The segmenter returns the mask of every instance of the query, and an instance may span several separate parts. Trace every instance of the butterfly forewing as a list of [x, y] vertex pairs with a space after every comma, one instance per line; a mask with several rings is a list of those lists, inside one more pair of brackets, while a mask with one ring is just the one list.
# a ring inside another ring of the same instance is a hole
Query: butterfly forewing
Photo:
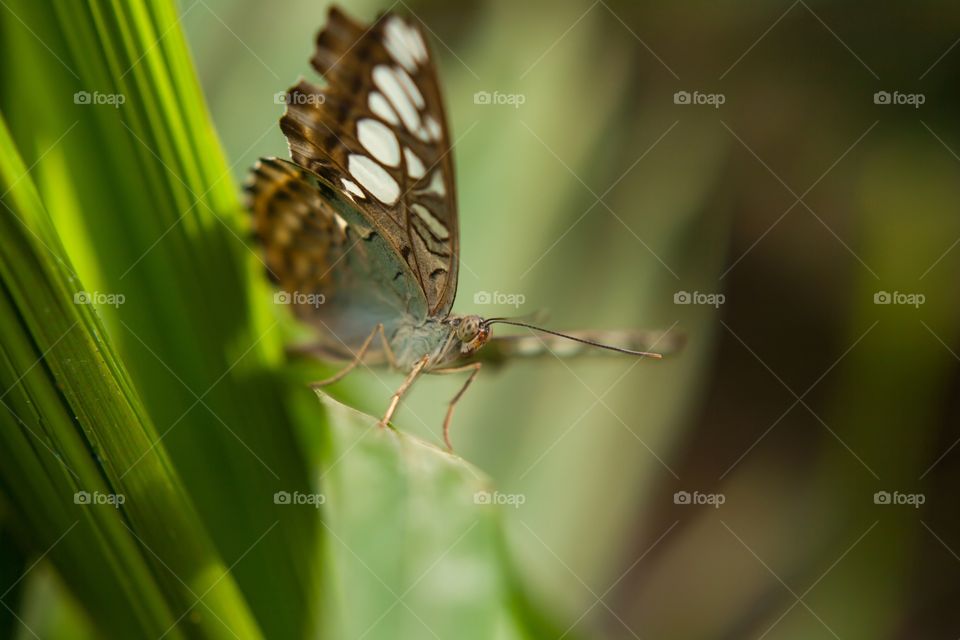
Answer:
[[280, 122], [295, 163], [322, 177], [354, 204], [371, 227], [387, 241], [421, 289], [429, 315], [444, 317], [450, 310], [455, 296], [458, 266], [458, 233], [452, 155], [436, 72], [424, 36], [414, 23], [391, 13], [381, 16], [369, 29], [355, 22], [336, 9], [331, 10], [327, 26], [318, 36], [312, 64], [327, 82], [322, 88], [303, 80], [287, 92], [287, 110]]

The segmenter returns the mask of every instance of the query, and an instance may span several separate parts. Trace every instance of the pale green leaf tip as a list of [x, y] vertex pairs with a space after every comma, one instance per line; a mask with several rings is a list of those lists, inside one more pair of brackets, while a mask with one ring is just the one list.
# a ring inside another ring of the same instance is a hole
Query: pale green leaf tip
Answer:
[[456, 453], [435, 444], [408, 434], [396, 428], [392, 423], [388, 423], [388, 428], [380, 428], [378, 418], [345, 404], [321, 389], [314, 389], [321, 404], [328, 413], [331, 425], [341, 427], [348, 424], [350, 429], [362, 429], [366, 431], [364, 437], [393, 443], [397, 447], [407, 450], [414, 449], [469, 469], [471, 475], [477, 478], [481, 484], [490, 486], [492, 482], [484, 472], [475, 467]]

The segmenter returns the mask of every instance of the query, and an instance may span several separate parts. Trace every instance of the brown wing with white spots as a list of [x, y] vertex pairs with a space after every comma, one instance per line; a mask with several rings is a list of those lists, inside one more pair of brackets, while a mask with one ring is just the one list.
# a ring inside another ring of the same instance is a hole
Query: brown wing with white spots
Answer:
[[390, 13], [380, 16], [372, 26], [364, 27], [333, 7], [325, 28], [319, 33], [312, 65], [327, 81], [322, 88], [303, 80], [287, 92], [287, 108], [280, 125], [288, 141], [293, 161], [339, 187], [408, 266], [421, 287], [430, 315], [446, 316], [452, 306], [456, 290], [458, 270], [458, 231], [453, 167], [445, 116], [435, 69], [422, 31], [411, 21]]

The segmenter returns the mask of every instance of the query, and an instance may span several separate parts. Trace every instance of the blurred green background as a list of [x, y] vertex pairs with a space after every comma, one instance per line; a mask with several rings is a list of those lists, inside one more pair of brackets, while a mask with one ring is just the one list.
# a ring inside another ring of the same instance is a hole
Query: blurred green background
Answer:
[[[340, 3], [363, 21], [388, 8], [420, 20], [438, 61], [455, 148], [462, 248], [457, 311], [493, 316], [548, 310], [553, 329], [671, 328], [688, 336], [684, 352], [660, 363], [611, 357], [517, 361], [497, 372], [484, 370], [458, 406], [452, 434], [458, 455], [489, 476], [431, 454], [398, 464], [392, 447], [327, 426], [301, 382], [329, 373], [322, 366], [283, 366], [282, 345], [296, 330], [268, 298], [233, 191], [259, 156], [287, 156], [275, 96], [303, 75], [329, 4], [294, 0], [278, 5], [248, 0], [185, 0], [156, 18], [158, 38], [182, 28], [233, 185], [215, 173], [199, 184], [225, 192], [213, 218], [184, 235], [161, 236], [176, 216], [137, 237], [110, 265], [92, 256], [98, 243], [124, 242], [123, 231], [47, 205], [81, 277], [118, 292], [124, 269], [162, 293], [166, 264], [188, 281], [192, 271], [172, 255], [133, 262], [146, 248], [229, 257], [231, 287], [252, 297], [183, 313], [215, 316], [202, 337], [183, 319], [181, 361], [208, 360], [194, 342], [228, 343], [222, 364], [159, 367], [147, 345], [164, 340], [162, 322], [139, 338], [154, 308], [147, 299], [102, 312], [160, 433], [264, 331], [262, 363], [210, 402], [215, 409], [165, 439], [175, 468], [265, 637], [408, 638], [951, 638], [959, 636], [960, 524], [955, 512], [960, 433], [960, 319], [954, 299], [960, 258], [960, 129], [957, 125], [960, 13], [935, 2], [867, 9], [849, 3], [641, 3], [612, 1]], [[12, 637], [78, 637], [49, 621], [51, 610], [105, 633], [96, 614], [81, 614], [43, 561], [27, 585], [7, 629]], [[44, 33], [42, 9], [3, 5], [9, 74], [63, 73], [57, 32]], [[55, 201], [43, 153], [66, 127], [32, 123], [44, 94], [23, 96], [29, 81], [6, 77], [3, 112], [41, 191]], [[403, 432], [438, 446], [445, 407], [463, 380], [441, 376], [421, 379], [393, 421]], [[276, 516], [284, 535], [266, 538], [254, 564], [237, 561], [274, 518], [253, 499], [315, 482], [335, 504], [321, 523], [312, 513]], [[401, 376], [359, 370], [335, 390], [349, 404], [378, 416]], [[31, 545], [21, 525], [9, 524], [17, 551], [6, 566], [12, 584], [49, 545]], [[477, 518], [445, 486], [472, 494], [474, 481], [506, 504]], [[156, 189], [115, 160], [95, 180], [135, 192]], [[160, 302], [172, 323], [184, 305], [205, 306], [201, 294]], [[5, 521], [16, 522], [24, 508], [6, 476]], [[236, 477], [249, 483], [228, 506], [219, 502]], [[485, 293], [523, 300], [517, 306], [484, 304]], [[154, 385], [162, 374], [181, 397], [175, 402]], [[331, 425], [363, 421], [334, 406]], [[476, 93], [511, 96], [511, 104], [483, 104]], [[112, 4], [91, 2], [93, 17], [116, 10]], [[217, 332], [242, 314], [246, 329]], [[219, 273], [205, 273], [209, 290], [220, 289]], [[197, 141], [197, 157], [221, 152]], [[128, 145], [145, 154], [121, 127], [113, 126]], [[267, 623], [275, 606], [284, 620]], [[185, 637], [210, 637], [191, 627]]]

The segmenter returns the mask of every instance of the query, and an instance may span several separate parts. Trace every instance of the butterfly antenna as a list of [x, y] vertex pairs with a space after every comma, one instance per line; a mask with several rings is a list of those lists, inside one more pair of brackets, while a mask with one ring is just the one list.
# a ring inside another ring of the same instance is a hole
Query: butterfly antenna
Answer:
[[620, 353], [657, 359], [662, 359], [662, 354], [628, 349], [605, 344], [536, 326], [531, 324], [508, 318], [491, 318], [483, 321], [482, 325], [487, 326], [498, 323], [527, 328], [573, 341], [595, 347]]

